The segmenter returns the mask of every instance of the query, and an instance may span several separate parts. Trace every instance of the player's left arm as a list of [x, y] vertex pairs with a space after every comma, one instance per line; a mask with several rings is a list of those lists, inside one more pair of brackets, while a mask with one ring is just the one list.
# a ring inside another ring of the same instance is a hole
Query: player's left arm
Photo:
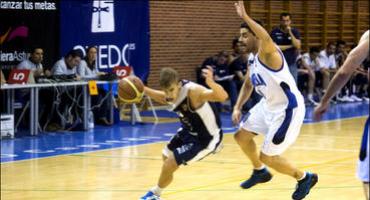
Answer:
[[208, 101], [215, 102], [221, 102], [225, 101], [228, 97], [228, 96], [227, 92], [223, 89], [223, 87], [215, 82], [213, 78], [213, 71], [212, 67], [208, 66], [207, 67], [206, 69], [202, 69], [202, 75], [205, 79], [206, 84], [208, 85], [210, 89], [203, 88], [199, 87], [194, 90], [196, 91], [193, 91], [194, 97], [195, 98], [199, 101], [204, 102]]

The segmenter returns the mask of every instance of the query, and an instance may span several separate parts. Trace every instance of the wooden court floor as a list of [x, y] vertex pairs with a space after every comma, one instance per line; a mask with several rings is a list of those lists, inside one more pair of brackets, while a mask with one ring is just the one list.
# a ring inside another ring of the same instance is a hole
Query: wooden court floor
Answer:
[[[156, 183], [161, 165], [161, 150], [165, 142], [95, 152], [61, 156], [1, 164], [1, 200], [51, 199], [59, 200], [63, 199], [84, 200], [133, 200], [137, 199]], [[303, 125], [300, 137], [294, 145], [284, 155], [295, 163], [299, 168], [319, 173], [319, 181], [315, 188], [306, 199], [317, 200], [363, 200], [362, 186], [355, 176], [358, 153], [365, 117], [343, 120]], [[259, 200], [283, 200], [290, 199], [296, 182], [289, 177], [278, 174], [272, 170], [274, 177], [271, 182], [246, 190], [239, 189], [239, 183], [249, 176], [251, 169], [251, 165], [232, 138], [232, 134], [225, 134], [224, 148], [220, 153], [208, 157], [202, 161], [190, 166], [182, 167], [176, 172], [174, 181], [161, 197], [166, 200], [236, 200], [244, 199]], [[262, 137], [257, 137], [258, 144], [262, 143]]]

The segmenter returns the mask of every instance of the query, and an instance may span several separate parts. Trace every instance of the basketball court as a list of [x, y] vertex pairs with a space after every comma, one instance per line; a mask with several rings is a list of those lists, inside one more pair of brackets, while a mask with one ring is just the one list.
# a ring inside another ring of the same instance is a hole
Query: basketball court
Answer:
[[[122, 122], [110, 128], [98, 126], [92, 132], [50, 133], [34, 137], [26, 137], [1, 141], [1, 199], [21, 200], [26, 199], [118, 199], [133, 200], [137, 199], [156, 183], [161, 166], [161, 150], [179, 126], [178, 122], [152, 124], [148, 123], [137, 124], [133, 126], [126, 122]], [[319, 182], [306, 199], [345, 200], [363, 200], [362, 184], [355, 176], [363, 126], [368, 115], [369, 103], [349, 103], [332, 106], [324, 121], [318, 123], [312, 122], [312, 107], [307, 110], [305, 121], [300, 135], [296, 143], [284, 155], [294, 161], [299, 168], [319, 173]], [[222, 114], [223, 129], [225, 133], [224, 146], [222, 151], [188, 167], [183, 167], [176, 173], [174, 182], [163, 193], [162, 198], [166, 200], [196, 199], [211, 200], [235, 199], [276, 200], [290, 199], [296, 183], [292, 178], [273, 172], [274, 176], [271, 182], [243, 191], [239, 186], [240, 182], [249, 177], [252, 166], [233, 139], [233, 133], [236, 129], [231, 124], [231, 117], [227, 114]], [[175, 116], [162, 110], [159, 115], [167, 119]], [[262, 137], [257, 137], [258, 144], [262, 143]]]

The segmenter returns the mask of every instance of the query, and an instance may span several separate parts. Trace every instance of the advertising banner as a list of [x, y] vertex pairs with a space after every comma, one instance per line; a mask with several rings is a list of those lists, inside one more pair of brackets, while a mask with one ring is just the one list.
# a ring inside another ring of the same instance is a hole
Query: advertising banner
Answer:
[[31, 1], [23, 0], [7, 1], [0, 0], [0, 65], [2, 70], [8, 71], [24, 59], [27, 59], [32, 47], [37, 46], [44, 49], [44, 58], [43, 65], [46, 69], [52, 66], [59, 56], [59, 5], [56, 0], [39, 1], [35, 0]]
[[85, 53], [85, 48], [89, 46], [98, 46], [97, 65], [100, 71], [104, 71], [111, 72], [115, 66], [131, 66], [135, 74], [145, 81], [149, 73], [149, 4], [148, 0], [134, 0], [130, 1], [110, 0], [86, 0], [82, 1], [68, 0], [60, 1], [60, 51], [62, 56], [72, 49], [80, 49]]

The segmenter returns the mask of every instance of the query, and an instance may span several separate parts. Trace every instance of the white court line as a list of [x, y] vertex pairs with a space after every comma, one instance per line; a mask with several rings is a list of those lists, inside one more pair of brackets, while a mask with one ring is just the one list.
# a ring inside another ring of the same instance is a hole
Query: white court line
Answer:
[[370, 115], [363, 115], [361, 116], [351, 117], [347, 117], [335, 119], [324, 120], [318, 121], [312, 121], [304, 123], [305, 124], [310, 124], [325, 123], [334, 122], [336, 121], [347, 120], [361, 118], [367, 117]]
[[[320, 148], [304, 147], [295, 147], [293, 146], [288, 149], [306, 150], [313, 151], [311, 150], [320, 151], [326, 151], [343, 152], [358, 152], [358, 150], [350, 149], [333, 148]], [[223, 143], [224, 146], [237, 146], [236, 142], [235, 144], [229, 143], [228, 143]]]
[[77, 154], [93, 153], [98, 152], [108, 151], [112, 150], [121, 149], [129, 148], [143, 146], [152, 144], [163, 143], [167, 141], [159, 141], [157, 142], [149, 143], [133, 145], [121, 147], [116, 147], [112, 148], [104, 149], [89, 151], [79, 152], [67, 154], [60, 154], [51, 156], [36, 158], [32, 158], [28, 159], [20, 160], [13, 161], [1, 162], [1, 165], [11, 163], [16, 163], [26, 161], [30, 161], [43, 159], [56, 157], [63, 156], [67, 156]]
[[301, 134], [297, 137], [308, 137], [313, 138], [317, 137], [330, 138], [335, 137], [335, 138], [350, 139], [348, 138], [353, 139], [360, 139], [363, 137], [359, 136], [344, 136], [328, 135], [315, 135], [305, 134]]
[[[157, 141], [159, 142], [147, 143], [143, 144], [133, 145], [122, 147], [118, 147], [105, 149], [89, 151], [85, 152], [79, 152], [68, 154], [62, 154], [44, 157], [38, 158], [30, 158], [22, 160], [11, 161], [3, 162], [0, 163], [1, 165], [11, 163], [16, 163], [26, 161], [43, 159], [48, 158], [56, 157], [61, 156], [65, 156], [77, 154], [90, 153], [106, 151], [114, 150], [119, 149], [123, 149], [128, 148], [141, 146], [159, 143], [163, 143], [167, 141]], [[328, 123], [331, 122], [336, 121], [354, 119], [367, 117], [364, 115], [362, 116], [350, 117], [346, 118], [342, 118], [331, 120], [323, 120], [323, 121], [304, 123], [307, 124]], [[228, 133], [223, 133], [226, 134], [232, 134], [235, 132], [230, 132]], [[223, 144], [226, 145], [231, 145], [229, 144]]]
[[318, 151], [327, 151], [342, 152], [358, 152], [358, 150], [350, 149], [333, 148], [318, 148], [302, 147], [293, 147], [295, 146], [288, 148], [290, 149], [305, 150], [313, 151], [311, 150]]

